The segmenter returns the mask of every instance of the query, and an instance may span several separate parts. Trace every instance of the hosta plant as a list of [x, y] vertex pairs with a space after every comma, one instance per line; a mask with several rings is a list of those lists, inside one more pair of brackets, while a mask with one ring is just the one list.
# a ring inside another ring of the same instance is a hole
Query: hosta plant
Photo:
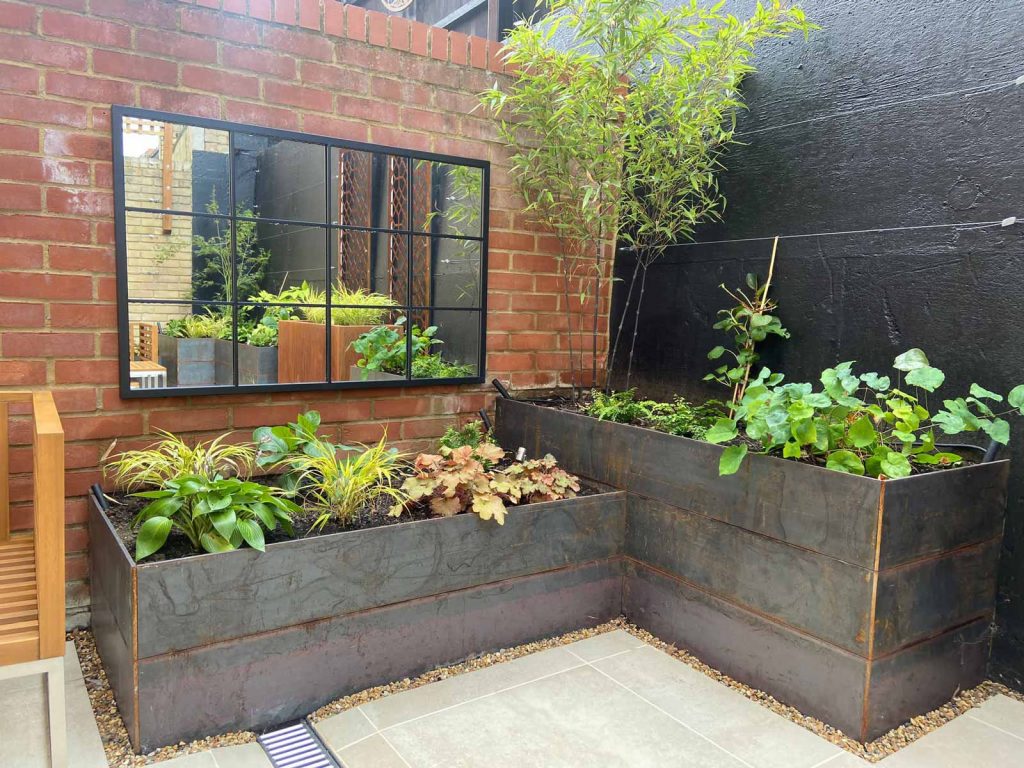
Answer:
[[279, 426], [257, 428], [253, 433], [253, 439], [257, 447], [255, 463], [260, 467], [283, 469], [282, 484], [289, 489], [295, 489], [300, 471], [295, 461], [301, 457], [312, 455], [318, 451], [323, 450], [326, 443], [317, 439], [322, 417], [318, 411], [312, 410], [298, 415], [295, 422]]
[[301, 453], [294, 453], [288, 460], [297, 477], [297, 485], [304, 497], [305, 504], [319, 513], [311, 528], [312, 531], [322, 529], [333, 517], [343, 523], [352, 520], [361, 510], [371, 507], [382, 499], [396, 505], [407, 500], [404, 490], [396, 486], [397, 480], [406, 467], [406, 456], [386, 444], [386, 435], [374, 446], [354, 445], [336, 445], [314, 435], [307, 440]]
[[[230, 443], [227, 439], [230, 435], [223, 435], [211, 441], [190, 445], [174, 434], [160, 430], [156, 430], [164, 438], [144, 449], [127, 451], [116, 454], [105, 464], [105, 472], [111, 476], [119, 488], [130, 491], [143, 487], [161, 487], [169, 480], [186, 475], [195, 475], [210, 479], [216, 476], [249, 476], [256, 461], [256, 453], [252, 445]], [[116, 445], [116, 441], [107, 450], [108, 455]]]
[[292, 536], [291, 515], [300, 509], [283, 495], [283, 491], [235, 477], [211, 477], [195, 474], [184, 474], [164, 481], [158, 490], [139, 492], [133, 495], [150, 501], [136, 516], [135, 525], [138, 529], [135, 557], [137, 561], [154, 554], [163, 547], [172, 529], [176, 529], [186, 536], [194, 548], [213, 553], [233, 550], [245, 543], [262, 552], [265, 548], [264, 529], [272, 531], [279, 524]]
[[[932, 412], [927, 398], [944, 383], [944, 373], [930, 364], [924, 352], [913, 348], [894, 359], [895, 379], [875, 373], [855, 374], [849, 361], [823, 371], [820, 390], [810, 383], [782, 383], [782, 376], [762, 369], [751, 383], [732, 418], [720, 418], [704, 438], [713, 443], [731, 443], [742, 435], [762, 447], [763, 452], [814, 462], [838, 471], [874, 477], [901, 478], [930, 465], [950, 466], [962, 463], [962, 456], [939, 446], [936, 430], [947, 436], [980, 431], [999, 444], [1008, 444], [1011, 429], [1004, 416], [1014, 412], [1024, 415], [1024, 385], [1015, 386], [1004, 399], [1009, 408], [999, 408], [1005, 397], [972, 383], [968, 396], [942, 400], [942, 409]], [[748, 450], [747, 442], [727, 446], [720, 459], [720, 475], [737, 472]]]
[[581, 488], [579, 478], [557, 466], [557, 461], [550, 453], [543, 457], [514, 464], [500, 474], [510, 480], [520, 503], [534, 503], [575, 497]]

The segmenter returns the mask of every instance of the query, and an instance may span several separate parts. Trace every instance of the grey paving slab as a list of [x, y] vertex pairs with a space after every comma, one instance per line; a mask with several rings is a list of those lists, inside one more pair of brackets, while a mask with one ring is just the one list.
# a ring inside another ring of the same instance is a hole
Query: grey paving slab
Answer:
[[382, 698], [364, 705], [360, 708], [379, 730], [516, 685], [525, 683], [578, 666], [581, 662], [564, 648], [558, 647], [535, 653], [510, 661], [442, 680], [425, 686]]
[[568, 647], [573, 654], [588, 662], [594, 661], [614, 654], [639, 648], [644, 646], [643, 642], [622, 629], [613, 631], [605, 633], [573, 643]]
[[375, 727], [361, 709], [353, 708], [332, 716], [313, 724], [320, 737], [331, 750], [337, 753], [355, 742], [359, 741], [376, 732]]
[[880, 765], [884, 768], [962, 768], [967, 765], [976, 768], [1007, 768], [1024, 764], [1024, 740], [1020, 739], [969, 716], [960, 716], [882, 761]]
[[[0, 681], [0, 707], [7, 713], [18, 712], [18, 717], [0, 718], [0, 766], [7, 768], [49, 768], [48, 721], [45, 690], [42, 675]], [[65, 680], [65, 691], [69, 762], [67, 768], [106, 768], [107, 762], [83, 680], [79, 676], [77, 680]]]
[[165, 761], [159, 763], [160, 768], [218, 768], [217, 764], [211, 751], [204, 751], [204, 752], [191, 754], [182, 756]]
[[967, 715], [1018, 737], [1024, 739], [1024, 703], [1001, 694], [991, 698], [979, 706], [971, 710]]
[[262, 747], [256, 742], [245, 744], [214, 749], [211, 753], [218, 768], [273, 768], [272, 764]]
[[873, 764], [857, 756], [847, 752], [841, 752], [841, 753], [818, 764], [815, 768], [870, 768]]
[[[746, 765], [653, 707], [590, 666], [582, 666], [387, 729], [386, 736], [397, 752], [417, 768], [577, 768], [582, 764], [614, 768], [739, 768]], [[351, 763], [348, 768], [365, 768]]]
[[83, 680], [83, 673], [79, 661], [74, 643], [71, 641], [66, 641], [64, 662], [65, 666], [64, 673], [66, 683], [81, 680]]
[[827, 758], [840, 754], [840, 749], [814, 734], [659, 650], [648, 647], [595, 662], [594, 666], [645, 699], [742, 759], [761, 768], [811, 768]]
[[410, 768], [409, 764], [400, 756], [381, 734], [376, 734], [342, 751], [338, 755], [345, 768]]

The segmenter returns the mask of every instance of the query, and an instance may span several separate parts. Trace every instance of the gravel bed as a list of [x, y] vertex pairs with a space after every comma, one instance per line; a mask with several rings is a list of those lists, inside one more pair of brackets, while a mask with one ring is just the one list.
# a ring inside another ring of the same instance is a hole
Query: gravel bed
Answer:
[[[836, 745], [872, 763], [880, 761], [995, 695], [1000, 694], [1024, 702], [1024, 695], [990, 681], [958, 694], [947, 704], [894, 729], [872, 742], [863, 744], [847, 736], [835, 728], [780, 702], [769, 694], [747, 686], [705, 664], [688, 652], [664, 642], [620, 618], [605, 624], [494, 652], [457, 664], [433, 670], [418, 676], [371, 688], [340, 698], [315, 711], [309, 716], [312, 721], [318, 721], [374, 700], [547, 649], [565, 645], [617, 629], [625, 630], [634, 636]], [[186, 754], [201, 752], [218, 747], [247, 743], [257, 739], [254, 732], [235, 732], [163, 748], [146, 755], [134, 754], [96, 650], [92, 635], [88, 630], [76, 630], [68, 635], [75, 643], [109, 765], [113, 768], [135, 768]]]

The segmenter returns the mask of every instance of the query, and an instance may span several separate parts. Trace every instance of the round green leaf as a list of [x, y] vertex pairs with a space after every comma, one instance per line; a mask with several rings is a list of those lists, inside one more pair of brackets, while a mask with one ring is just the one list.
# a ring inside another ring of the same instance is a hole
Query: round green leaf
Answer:
[[725, 352], [725, 348], [722, 346], [716, 346], [709, 352], [707, 356], [709, 360], [716, 360], [720, 358]]
[[828, 469], [858, 475], [865, 475], [865, 470], [864, 465], [860, 458], [853, 452], [845, 450], [839, 450], [831, 453], [828, 458], [826, 465]]
[[1010, 438], [1010, 428], [1009, 423], [999, 417], [988, 423], [982, 423], [982, 430], [993, 440], [1003, 445], [1008, 445]]
[[807, 419], [793, 425], [791, 429], [792, 436], [802, 445], [807, 445], [814, 444], [817, 440], [817, 430], [813, 420]]
[[873, 421], [870, 416], [863, 415], [851, 426], [848, 432], [848, 438], [851, 444], [858, 448], [864, 448], [876, 442], [878, 438]]
[[734, 439], [738, 434], [735, 422], [727, 418], [719, 418], [711, 428], [705, 433], [705, 440], [710, 443], [719, 444]]
[[744, 444], [726, 447], [720, 459], [719, 473], [721, 476], [730, 475], [736, 473], [741, 465], [744, 458], [748, 451], [748, 447]]
[[907, 457], [902, 454], [891, 451], [888, 451], [886, 455], [881, 461], [880, 467], [882, 472], [890, 478], [900, 478], [909, 476], [911, 473], [911, 466]]
[[934, 392], [937, 388], [941, 386], [945, 378], [943, 372], [930, 366], [923, 366], [909, 371], [906, 377], [906, 382], [911, 385], [919, 387], [929, 392]]
[[929, 366], [928, 358], [922, 350], [917, 348], [913, 348], [897, 356], [894, 361], [893, 367], [901, 371], [907, 372]]
[[158, 516], [148, 518], [143, 524], [137, 536], [135, 557], [137, 562], [159, 550], [164, 544], [171, 530], [172, 522], [169, 518]]
[[1007, 397], [1008, 403], [1013, 407], [1019, 409], [1021, 415], [1024, 415], [1024, 384], [1015, 387], [1010, 391]]
[[972, 383], [970, 389], [970, 394], [976, 398], [990, 399], [996, 402], [1001, 402], [1003, 398], [998, 394], [984, 388], [975, 383]]

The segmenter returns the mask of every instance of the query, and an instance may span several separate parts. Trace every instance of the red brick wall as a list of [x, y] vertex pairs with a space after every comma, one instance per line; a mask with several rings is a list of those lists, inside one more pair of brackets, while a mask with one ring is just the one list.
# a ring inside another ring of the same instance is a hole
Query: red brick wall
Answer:
[[[547, 388], [566, 383], [567, 352], [554, 238], [530, 229], [510, 184], [505, 152], [497, 142], [494, 122], [477, 106], [476, 94], [502, 76], [496, 44], [327, 0], [0, 0], [0, 389], [53, 389], [67, 434], [67, 533], [69, 605], [87, 606], [86, 492], [99, 479], [98, 458], [115, 437], [121, 446], [140, 444], [156, 427], [203, 436], [286, 421], [300, 410], [316, 407], [346, 440], [370, 441], [386, 428], [390, 438], [411, 449], [422, 448], [452, 422], [466, 419], [490, 401], [489, 387], [469, 387], [123, 400], [118, 397], [110, 105], [116, 103], [490, 160], [492, 170], [487, 373], [520, 388]], [[30, 485], [27, 476], [12, 481], [14, 527], [30, 527]], [[27, 422], [14, 422], [13, 472], [30, 469]]]

